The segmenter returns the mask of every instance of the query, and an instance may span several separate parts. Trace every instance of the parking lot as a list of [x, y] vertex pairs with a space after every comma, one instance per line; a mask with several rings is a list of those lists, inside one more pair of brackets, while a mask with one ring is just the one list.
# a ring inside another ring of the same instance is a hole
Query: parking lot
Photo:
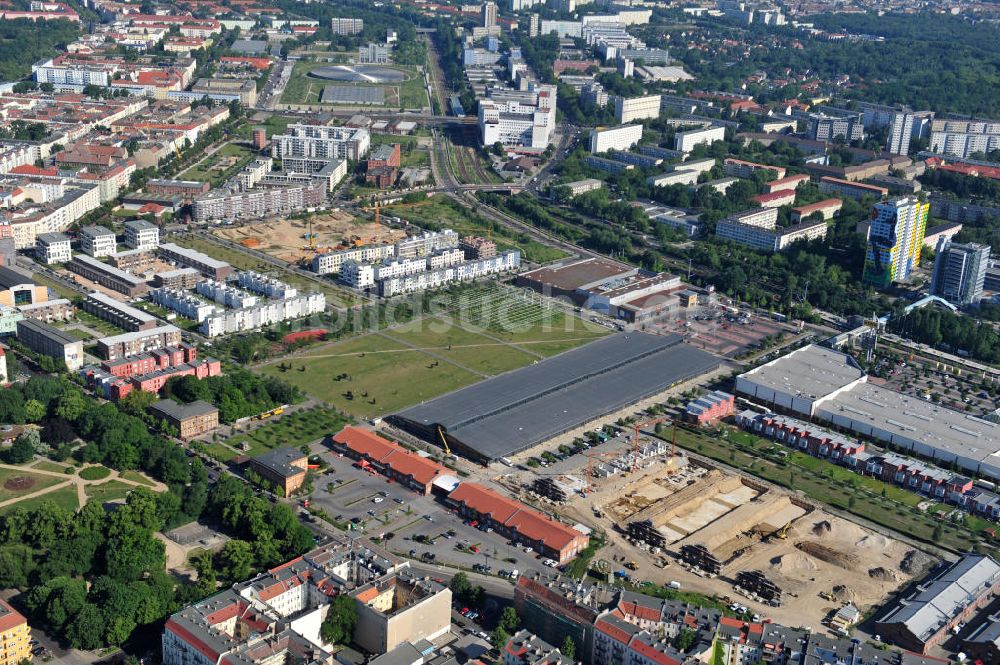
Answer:
[[725, 357], [734, 357], [741, 353], [758, 347], [762, 340], [786, 334], [794, 334], [798, 332], [795, 326], [721, 305], [684, 308], [676, 317], [648, 326], [657, 332], [681, 334], [694, 346]]
[[496, 532], [487, 532], [468, 524], [455, 512], [449, 509], [436, 496], [423, 496], [384, 477], [354, 467], [352, 460], [324, 449], [323, 458], [331, 464], [329, 470], [315, 479], [315, 489], [310, 498], [310, 508], [323, 510], [335, 521], [353, 523], [352, 528], [370, 538], [387, 538], [385, 546], [397, 555], [470, 569], [478, 565], [489, 566], [493, 575], [505, 570], [517, 569], [521, 574], [526, 570], [543, 568], [542, 561], [534, 551], [527, 552]]
[[950, 372], [938, 361], [890, 351], [883, 347], [882, 354], [871, 371], [873, 383], [883, 383], [890, 388], [978, 416], [988, 415], [997, 409], [1000, 404], [996, 396], [996, 388], [991, 384], [983, 382], [982, 377], [975, 374]]

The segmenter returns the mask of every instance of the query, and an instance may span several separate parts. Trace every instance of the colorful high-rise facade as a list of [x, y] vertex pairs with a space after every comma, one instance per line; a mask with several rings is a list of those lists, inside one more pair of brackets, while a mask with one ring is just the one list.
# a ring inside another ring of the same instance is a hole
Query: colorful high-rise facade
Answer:
[[907, 280], [913, 268], [919, 265], [930, 205], [915, 198], [899, 198], [875, 204], [872, 211], [863, 277], [864, 282], [881, 288], [889, 287], [892, 283]]

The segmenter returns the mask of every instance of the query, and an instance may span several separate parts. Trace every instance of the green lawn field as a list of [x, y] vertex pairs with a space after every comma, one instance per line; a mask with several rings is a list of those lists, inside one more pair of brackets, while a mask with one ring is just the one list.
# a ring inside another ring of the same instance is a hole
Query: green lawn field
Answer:
[[251, 161], [255, 154], [252, 148], [246, 145], [231, 142], [226, 144], [214, 153], [192, 167], [183, 172], [183, 178], [189, 180], [207, 181], [214, 187], [222, 183], [240, 170]]
[[391, 413], [494, 375], [519, 368], [606, 335], [610, 332], [558, 309], [549, 309], [526, 298], [510, 287], [477, 285], [441, 295], [439, 304], [445, 311], [373, 334], [311, 348], [301, 354], [269, 362], [257, 368], [260, 373], [275, 376], [352, 415], [365, 419]]
[[[257, 369], [262, 373], [277, 377], [354, 416], [368, 418], [389, 413], [475, 382], [479, 376], [444, 362], [433, 368], [434, 358], [422, 352], [410, 349], [401, 343], [376, 334], [369, 334], [336, 344], [326, 345], [282, 361], [272, 362]], [[348, 378], [335, 380], [339, 374], [347, 374]]]
[[98, 501], [102, 503], [123, 498], [132, 490], [136, 489], [135, 486], [116, 480], [111, 480], [106, 482], [90, 485], [84, 488], [89, 501]]
[[4, 514], [12, 511], [18, 508], [23, 508], [26, 510], [34, 509], [46, 501], [52, 501], [57, 505], [68, 510], [75, 511], [79, 509], [79, 501], [77, 495], [76, 487], [70, 486], [46, 493], [40, 496], [28, 499], [11, 504], [0, 509], [0, 514]]
[[[64, 478], [35, 473], [26, 468], [17, 470], [6, 468], [0, 468], [0, 501], [5, 501], [34, 493], [65, 481], [72, 476], [68, 475]], [[7, 484], [13, 484], [19, 478], [24, 478], [30, 480], [30, 486], [26, 486], [22, 490]]]

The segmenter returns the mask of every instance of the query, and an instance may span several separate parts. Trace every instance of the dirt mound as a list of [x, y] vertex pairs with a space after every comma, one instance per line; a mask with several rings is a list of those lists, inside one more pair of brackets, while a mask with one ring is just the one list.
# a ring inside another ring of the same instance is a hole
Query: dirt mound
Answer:
[[886, 537], [879, 534], [870, 534], [856, 542], [856, 547], [868, 549], [876, 549], [880, 550], [888, 547], [891, 541]]
[[856, 555], [845, 553], [817, 543], [809, 541], [795, 542], [795, 547], [805, 553], [822, 561], [850, 570], [856, 570], [859, 560]]
[[830, 522], [826, 520], [822, 520], [814, 524], [812, 531], [816, 536], [822, 536], [830, 533], [832, 529], [832, 526]]
[[4, 484], [4, 489], [11, 491], [23, 491], [31, 489], [35, 485], [36, 481], [34, 478], [21, 476], [15, 476], [6, 480]]
[[854, 602], [855, 600], [855, 595], [852, 589], [844, 585], [838, 585], [833, 587], [832, 592], [834, 599], [841, 603]]
[[771, 560], [771, 567], [776, 570], [784, 573], [805, 572], [811, 572], [817, 570], [818, 567], [816, 563], [806, 555], [799, 553], [791, 553], [782, 556], [776, 557]]
[[891, 582], [895, 582], [899, 581], [899, 575], [892, 570], [881, 567], [870, 568], [868, 572], [869, 577], [880, 581]]
[[934, 563], [934, 559], [922, 551], [916, 550], [909, 550], [904, 556], [899, 566], [901, 571], [915, 577], [920, 575]]

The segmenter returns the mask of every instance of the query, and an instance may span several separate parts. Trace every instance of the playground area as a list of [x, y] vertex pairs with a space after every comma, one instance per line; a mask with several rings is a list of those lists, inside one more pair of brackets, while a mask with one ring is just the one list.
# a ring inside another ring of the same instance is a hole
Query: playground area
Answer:
[[348, 214], [340, 211], [331, 211], [312, 216], [311, 225], [315, 249], [309, 248], [310, 219], [285, 219], [246, 225], [235, 228], [221, 228], [214, 232], [216, 236], [292, 264], [309, 263], [316, 254], [362, 245], [381, 244], [391, 244], [405, 237], [406, 232], [373, 222], [359, 220]]

